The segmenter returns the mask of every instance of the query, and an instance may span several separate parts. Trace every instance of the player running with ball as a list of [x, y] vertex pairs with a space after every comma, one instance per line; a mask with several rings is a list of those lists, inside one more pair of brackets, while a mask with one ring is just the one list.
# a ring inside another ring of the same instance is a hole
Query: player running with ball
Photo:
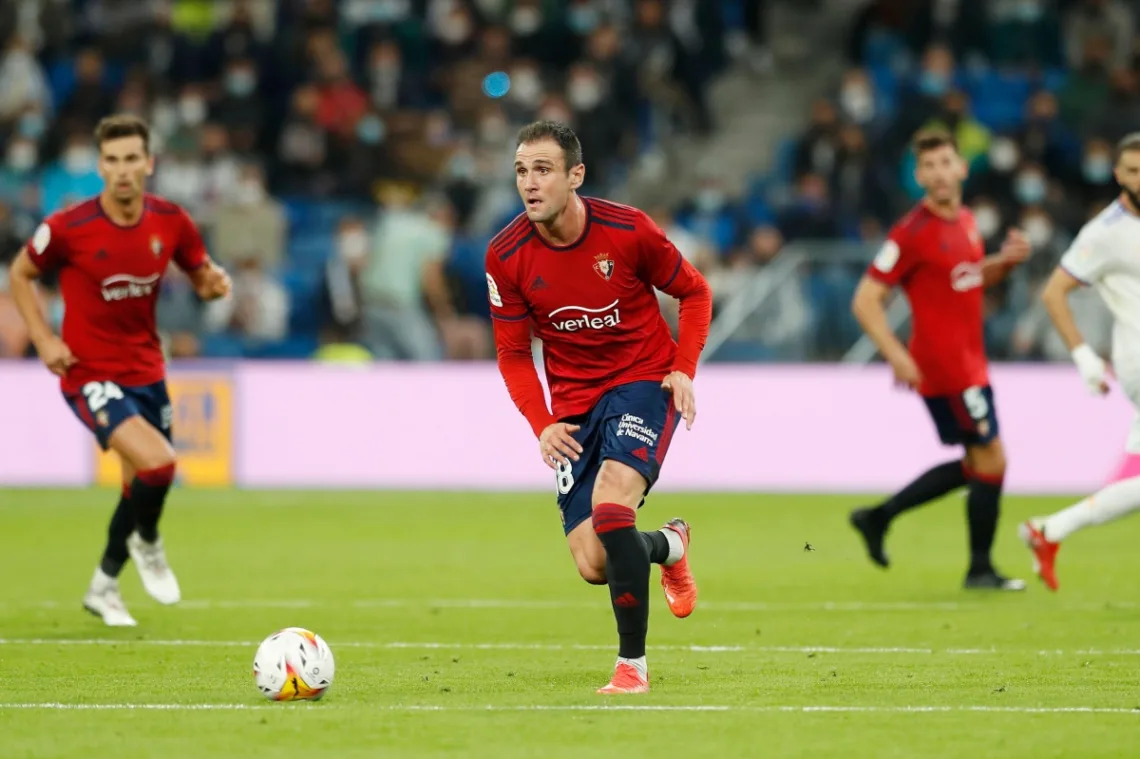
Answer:
[[[661, 564], [661, 583], [670, 609], [678, 618], [690, 615], [697, 601], [697, 589], [688, 565], [689, 525], [676, 518], [657, 531], [638, 532], [635, 515], [657, 478], [680, 417], [691, 427], [696, 414], [692, 381], [711, 319], [711, 293], [706, 282], [648, 217], [637, 209], [577, 194], [586, 174], [579, 140], [567, 126], [552, 122], [536, 122], [519, 131], [515, 163], [516, 185], [526, 209], [491, 241], [486, 258], [486, 273], [500, 369], [511, 398], [538, 437], [541, 459], [556, 472], [557, 499], [570, 550], [582, 578], [592, 584], [608, 584], [619, 637], [618, 658], [613, 678], [599, 693], [645, 693], [650, 688], [645, 655], [649, 604], [650, 564]], [[660, 311], [654, 287], [680, 299], [680, 328], [676, 344]], [[548, 411], [531, 350], [531, 330], [540, 340], [553, 409]]]
[[[105, 183], [101, 194], [46, 218], [11, 265], [10, 289], [43, 363], [61, 379], [62, 393], [76, 415], [92, 431], [101, 447], [118, 453], [122, 466], [122, 494], [110, 523], [105, 551], [82, 603], [109, 626], [135, 626], [120, 596], [117, 578], [129, 556], [134, 559], [147, 593], [163, 604], [179, 602], [180, 588], [167, 562], [158, 524], [175, 473], [175, 454], [172, 444], [172, 410], [166, 389], [164, 359], [154, 317], [162, 277], [171, 261], [188, 272], [199, 298], [210, 299], [226, 296], [231, 288], [228, 275], [209, 260], [194, 221], [178, 205], [144, 192], [145, 178], [154, 172], [147, 124], [131, 115], [104, 118], [95, 129], [99, 172]], [[65, 309], [61, 337], [53, 335], [40, 310], [33, 282], [43, 273], [57, 271]]]
[[[851, 523], [861, 533], [871, 560], [885, 568], [889, 563], [882, 543], [891, 523], [899, 515], [967, 485], [970, 561], [964, 587], [1022, 591], [1025, 582], [1000, 576], [991, 563], [991, 549], [998, 521], [1001, 491], [1006, 465], [988, 373], [983, 338], [983, 289], [1002, 280], [1012, 268], [1029, 257], [1029, 244], [1019, 232], [1010, 233], [998, 254], [987, 257], [971, 211], [962, 206], [961, 195], [968, 168], [950, 135], [940, 131], [921, 131], [912, 143], [917, 159], [915, 178], [926, 194], [922, 202], [892, 228], [887, 240], [858, 287], [852, 306], [857, 319], [892, 368], [897, 382], [920, 392], [944, 445], [964, 445], [965, 457], [936, 466], [876, 507], [852, 512]], [[896, 285], [905, 290], [914, 318], [909, 351], [893, 333], [886, 316], [885, 301]]]
[[1114, 316], [1112, 354], [1113, 372], [1122, 390], [1138, 411], [1125, 445], [1126, 457], [1113, 482], [1093, 495], [1048, 517], [1031, 519], [1020, 526], [1019, 533], [1034, 555], [1034, 570], [1051, 591], [1059, 588], [1054, 562], [1062, 540], [1085, 527], [1107, 523], [1140, 509], [1140, 256], [1136, 250], [1140, 242], [1140, 132], [1126, 137], [1118, 144], [1115, 177], [1122, 190], [1118, 199], [1082, 228], [1045, 287], [1042, 298], [1053, 323], [1071, 351], [1073, 359], [1088, 390], [1100, 396], [1108, 392], [1108, 366], [1082, 338], [1067, 301], [1068, 294], [1079, 286], [1093, 286]]

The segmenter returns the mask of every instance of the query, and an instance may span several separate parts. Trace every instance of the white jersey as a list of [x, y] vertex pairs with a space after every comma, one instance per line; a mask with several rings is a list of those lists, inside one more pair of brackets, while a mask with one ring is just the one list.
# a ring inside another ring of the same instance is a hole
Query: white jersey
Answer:
[[1125, 372], [1133, 382], [1140, 383], [1140, 218], [1130, 213], [1117, 199], [1083, 227], [1060, 262], [1061, 267], [1078, 280], [1096, 290], [1114, 317], [1112, 359], [1119, 377], [1123, 381]]

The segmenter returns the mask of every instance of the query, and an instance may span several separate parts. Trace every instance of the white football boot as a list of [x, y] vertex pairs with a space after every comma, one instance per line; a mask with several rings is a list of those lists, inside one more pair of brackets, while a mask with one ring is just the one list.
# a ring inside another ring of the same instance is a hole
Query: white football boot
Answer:
[[83, 599], [83, 607], [91, 613], [102, 618], [105, 624], [112, 627], [132, 627], [137, 626], [136, 620], [129, 614], [121, 597], [117, 579], [107, 575], [97, 568], [88, 590]]
[[129, 553], [139, 572], [142, 582], [147, 593], [160, 603], [168, 605], [178, 603], [181, 599], [179, 584], [166, 559], [161, 537], [154, 544], [145, 541], [134, 531], [129, 537], [127, 543]]

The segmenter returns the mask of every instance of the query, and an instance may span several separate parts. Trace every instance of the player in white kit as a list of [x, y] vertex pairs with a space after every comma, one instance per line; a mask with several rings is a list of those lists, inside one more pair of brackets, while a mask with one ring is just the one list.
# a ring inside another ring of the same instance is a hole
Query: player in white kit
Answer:
[[1042, 298], [1051, 320], [1065, 342], [1088, 390], [1097, 395], [1108, 393], [1108, 365], [1083, 339], [1067, 302], [1068, 293], [1081, 286], [1093, 286], [1114, 317], [1112, 341], [1112, 374], [1137, 411], [1126, 445], [1127, 459], [1118, 480], [1079, 502], [1048, 517], [1028, 520], [1019, 527], [1020, 535], [1034, 555], [1034, 570], [1049, 589], [1058, 589], [1054, 560], [1062, 540], [1080, 529], [1109, 522], [1140, 509], [1140, 133], [1133, 133], [1119, 142], [1114, 174], [1121, 191], [1119, 197], [1081, 230], [1045, 287]]

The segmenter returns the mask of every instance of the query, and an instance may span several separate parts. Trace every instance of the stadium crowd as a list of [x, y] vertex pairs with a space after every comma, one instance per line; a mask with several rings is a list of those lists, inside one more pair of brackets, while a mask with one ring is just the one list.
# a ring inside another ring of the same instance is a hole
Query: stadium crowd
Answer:
[[[715, 139], [718, 126], [707, 102], [709, 85], [742, 50], [765, 61], [765, 0], [270, 0], [13, 0], [0, 10], [0, 145], [0, 257], [13, 255], [41, 217], [99, 189], [90, 129], [100, 115], [121, 110], [150, 118], [159, 160], [151, 189], [185, 206], [202, 225], [212, 254], [235, 274], [235, 298], [203, 308], [177, 273], [166, 281], [159, 312], [173, 356], [476, 359], [492, 355], [482, 260], [488, 237], [518, 211], [509, 158], [515, 126], [537, 117], [569, 121], [579, 131], [588, 163], [589, 191], [603, 194], [621, 183], [631, 165], [676, 130]], [[813, 358], [837, 356], [857, 335], [846, 309], [850, 290], [892, 221], [917, 199], [907, 139], [919, 127], [939, 122], [954, 131], [972, 167], [967, 198], [992, 246], [1010, 224], [1025, 228], [1036, 250], [1026, 275], [989, 294], [988, 337], [995, 357], [1056, 358], [1064, 354], [1032, 295], [1082, 221], [1114, 195], [1111, 144], [1140, 120], [1140, 62], [1134, 50], [1136, 3], [1115, 0], [871, 0], [849, 28], [848, 68], [829, 95], [812, 104], [803, 133], [788, 136], [771, 169], [735, 197], [711, 176], [675, 207], [647, 209], [712, 281], [719, 304], [790, 245], [813, 253], [802, 279], [779, 290], [773, 323], [754, 341], [800, 348], [756, 353], [754, 357]], [[27, 355], [29, 343], [0, 278], [0, 356]], [[1107, 343], [1108, 315], [1092, 294], [1077, 302], [1087, 335]], [[507, 71], [512, 85], [503, 98], [488, 98], [482, 82], [491, 71]], [[57, 325], [61, 308], [48, 283], [45, 307]], [[839, 336], [832, 344], [809, 339], [826, 326]]]

